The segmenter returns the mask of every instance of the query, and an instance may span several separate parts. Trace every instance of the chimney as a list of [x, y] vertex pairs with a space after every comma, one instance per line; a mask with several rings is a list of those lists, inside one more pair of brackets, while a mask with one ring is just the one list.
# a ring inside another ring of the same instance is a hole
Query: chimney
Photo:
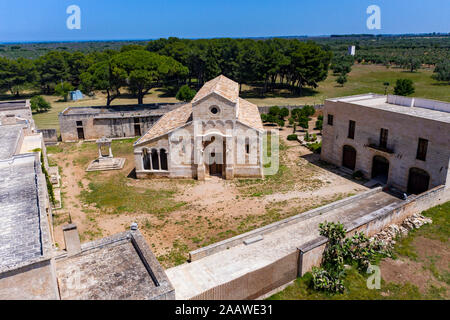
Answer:
[[68, 256], [71, 256], [81, 252], [81, 245], [77, 227], [75, 224], [70, 224], [63, 226], [63, 230], [65, 245]]

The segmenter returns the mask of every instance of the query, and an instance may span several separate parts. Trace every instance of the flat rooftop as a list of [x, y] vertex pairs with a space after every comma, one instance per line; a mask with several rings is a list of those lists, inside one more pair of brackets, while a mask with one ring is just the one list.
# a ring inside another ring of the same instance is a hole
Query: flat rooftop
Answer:
[[144, 114], [159, 114], [159, 110], [160, 111], [166, 112], [175, 108], [180, 105], [185, 103], [154, 103], [156, 104], [134, 105], [128, 105], [106, 106], [98, 106], [76, 107], [69, 107], [59, 114], [63, 116], [72, 115], [110, 115], [121, 116], [121, 114], [129, 116], [131, 114], [137, 114], [135, 115]]
[[328, 101], [337, 102], [343, 102], [365, 107], [403, 114], [407, 115], [441, 122], [450, 123], [450, 103], [427, 99], [404, 97], [396, 96], [392, 95], [386, 96], [371, 93], [369, 94], [352, 96], [339, 98], [328, 99]]
[[49, 234], [45, 210], [43, 206], [40, 190], [43, 186], [43, 182], [38, 175], [39, 165], [39, 161], [36, 153], [16, 156], [10, 160], [0, 160], [0, 269], [19, 265], [39, 259], [46, 255], [49, 244]]
[[25, 100], [18, 100], [16, 101], [1, 101], [0, 104], [0, 111], [4, 110], [23, 109], [28, 109], [27, 101]]
[[59, 284], [61, 299], [103, 300], [130, 299], [136, 300], [153, 299], [162, 299], [171, 298], [167, 295], [172, 294], [173, 299], [173, 288], [158, 261], [150, 250], [141, 234], [137, 231], [129, 231], [88, 243], [82, 245], [82, 251], [72, 256], [63, 255], [56, 259], [56, 271]]
[[7, 125], [1, 126], [0, 124], [0, 160], [12, 158], [16, 152], [18, 148], [18, 146], [22, 132], [23, 125]]

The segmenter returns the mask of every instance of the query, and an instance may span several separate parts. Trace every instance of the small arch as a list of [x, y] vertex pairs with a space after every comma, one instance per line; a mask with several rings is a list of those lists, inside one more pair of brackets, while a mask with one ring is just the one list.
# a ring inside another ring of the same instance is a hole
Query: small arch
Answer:
[[411, 194], [419, 194], [424, 192], [428, 190], [429, 189], [430, 175], [424, 170], [419, 168], [413, 167], [414, 168], [410, 168], [409, 173], [408, 181], [407, 192]]
[[160, 149], [160, 154], [161, 170], [168, 171], [168, 160], [167, 153], [165, 149]]
[[151, 157], [152, 165], [153, 170], [159, 170], [160, 168], [159, 164], [159, 160], [158, 151], [156, 149], [152, 149], [151, 153]]
[[342, 165], [345, 167], [352, 170], [355, 170], [356, 163], [356, 159], [357, 153], [356, 149], [349, 145], [345, 145], [343, 146], [343, 150]]

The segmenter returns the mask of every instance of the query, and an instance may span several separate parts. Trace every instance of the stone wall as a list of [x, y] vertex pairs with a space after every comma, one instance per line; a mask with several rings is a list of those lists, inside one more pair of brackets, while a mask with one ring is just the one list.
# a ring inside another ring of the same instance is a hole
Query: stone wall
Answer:
[[56, 144], [58, 141], [57, 130], [55, 129], [38, 129], [40, 130], [36, 130], [40, 133], [42, 133], [45, 144], [48, 145]]
[[282, 220], [237, 236], [221, 241], [199, 249], [189, 252], [190, 261], [194, 261], [218, 252], [242, 244], [243, 241], [249, 239], [269, 233], [291, 224], [300, 222], [310, 218], [349, 204], [356, 201], [369, 197], [376, 193], [381, 192], [381, 187], [379, 187], [354, 196], [349, 197], [308, 211]]
[[242, 300], [255, 299], [279, 287], [296, 279], [298, 270], [298, 252], [292, 252], [284, 257], [264, 267], [228, 282], [208, 290], [190, 300]]
[[[195, 296], [192, 300], [201, 300], [218, 299], [222, 300], [233, 299], [255, 299], [292, 281], [310, 271], [313, 266], [319, 266], [321, 262], [323, 252], [326, 245], [326, 238], [319, 237], [305, 244], [293, 252], [287, 253], [284, 257], [273, 262], [266, 266], [208, 290], [199, 295]], [[443, 186], [439, 186], [420, 195], [411, 197], [407, 200], [397, 204], [387, 206], [352, 222], [345, 226], [349, 231], [348, 235], [352, 235], [356, 232], [363, 232], [369, 236], [376, 234], [391, 224], [400, 222], [413, 214], [418, 213], [445, 202], [450, 201], [450, 189]], [[255, 234], [263, 230], [254, 230]]]
[[[391, 224], [399, 224], [407, 218], [411, 216], [422, 212], [430, 208], [444, 203], [450, 200], [450, 188], [445, 188], [445, 186], [440, 186], [419, 195], [410, 197], [405, 201], [400, 203], [387, 206], [361, 218], [353, 221], [345, 226], [350, 236], [357, 232], [361, 232], [370, 237], [381, 231]], [[327, 239], [321, 236], [305, 244], [299, 248], [299, 277], [312, 270], [312, 266], [320, 266], [322, 255], [327, 243]]]
[[[153, 104], [125, 106], [95, 107], [86, 107], [68, 108], [59, 114], [59, 118], [61, 137], [62, 141], [67, 142], [79, 141], [77, 128], [82, 127], [84, 132], [85, 140], [95, 140], [105, 136], [109, 138], [130, 138], [145, 134], [162, 115], [182, 105], [182, 103], [166, 103], [162, 104]], [[135, 128], [135, 124], [140, 124], [140, 132], [136, 135]], [[82, 126], [77, 125], [77, 121], [81, 122]]]

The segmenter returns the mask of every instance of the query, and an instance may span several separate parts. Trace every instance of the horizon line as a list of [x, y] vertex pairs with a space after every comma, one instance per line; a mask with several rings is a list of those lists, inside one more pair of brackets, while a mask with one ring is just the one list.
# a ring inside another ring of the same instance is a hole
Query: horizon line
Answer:
[[383, 36], [387, 37], [406, 36], [424, 36], [428, 35], [445, 36], [450, 36], [450, 32], [425, 32], [421, 33], [389, 33], [371, 34], [367, 33], [339, 34], [311, 35], [289, 35], [267, 36], [233, 37], [229, 36], [219, 37], [178, 37], [172, 36], [168, 37], [148, 38], [139, 38], [131, 39], [133, 38], [107, 39], [97, 39], [75, 40], [34, 40], [12, 41], [0, 41], [0, 44], [29, 44], [36, 43], [34, 44], [47, 43], [71, 43], [94, 42], [116, 42], [137, 41], [141, 42], [148, 41], [152, 41], [160, 39], [176, 38], [188, 40], [215, 39], [222, 39], [226, 38], [235, 39], [253, 39], [276, 38], [312, 38], [351, 37], [378, 37]]

